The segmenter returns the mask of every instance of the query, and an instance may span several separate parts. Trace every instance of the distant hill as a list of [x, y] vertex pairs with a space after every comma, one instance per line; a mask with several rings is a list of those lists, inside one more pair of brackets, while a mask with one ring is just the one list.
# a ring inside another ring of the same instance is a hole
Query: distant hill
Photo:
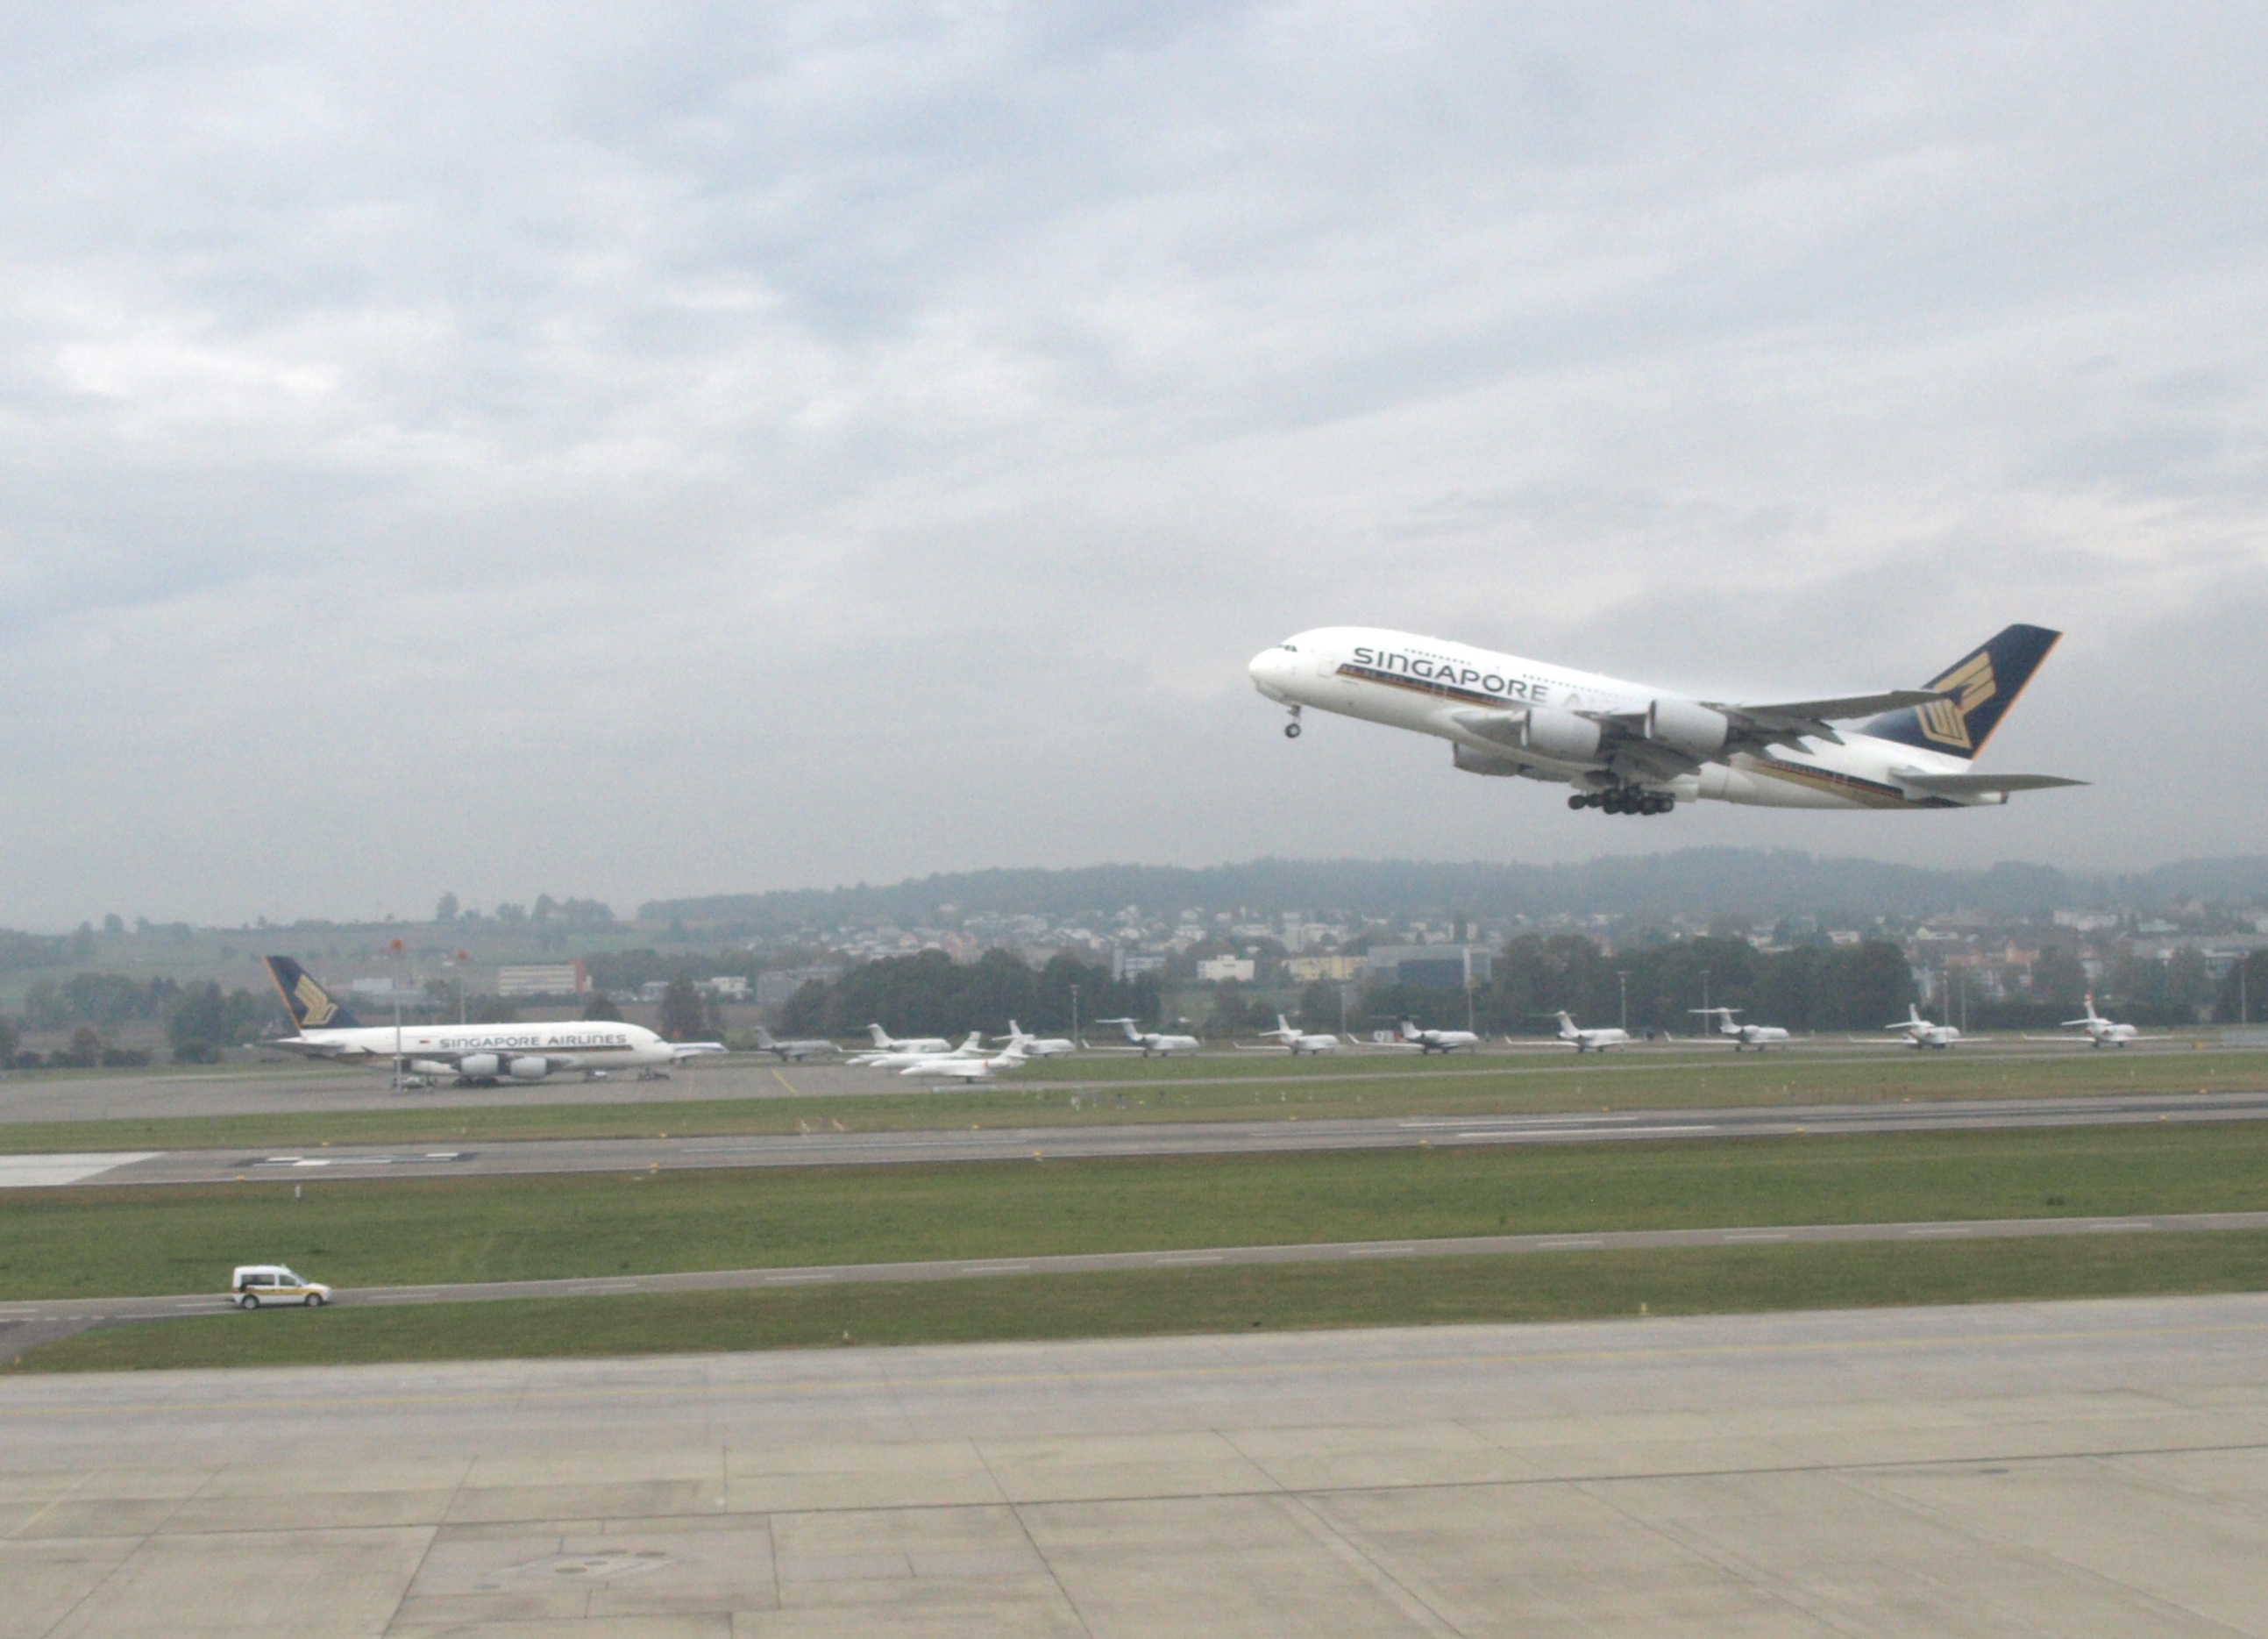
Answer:
[[945, 904], [961, 913], [1040, 914], [1057, 920], [1108, 917], [1130, 904], [1154, 912], [1238, 911], [1270, 917], [1286, 911], [1380, 916], [1464, 915], [1487, 919], [1570, 915], [1646, 918], [1815, 916], [1837, 926], [1881, 915], [1917, 916], [1970, 909], [2017, 918], [2067, 907], [2157, 909], [2193, 898], [2234, 902], [2268, 900], [2268, 856], [2181, 862], [2132, 875], [2092, 875], [2012, 861], [1981, 870], [1943, 870], [1855, 859], [1822, 859], [1800, 851], [1695, 848], [1650, 856], [1614, 856], [1569, 865], [1267, 860], [1201, 868], [1114, 864], [1061, 870], [1005, 869], [932, 875], [896, 883], [654, 901], [640, 906], [639, 919], [762, 933], [881, 922], [907, 925], [934, 921]]

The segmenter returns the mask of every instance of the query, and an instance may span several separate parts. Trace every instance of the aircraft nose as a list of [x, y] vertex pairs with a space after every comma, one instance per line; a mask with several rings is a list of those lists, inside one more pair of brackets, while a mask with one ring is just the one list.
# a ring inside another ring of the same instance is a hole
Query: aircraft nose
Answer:
[[1272, 699], [1283, 699], [1282, 680], [1287, 668], [1288, 654], [1280, 646], [1263, 650], [1254, 657], [1248, 666], [1248, 673], [1260, 692]]

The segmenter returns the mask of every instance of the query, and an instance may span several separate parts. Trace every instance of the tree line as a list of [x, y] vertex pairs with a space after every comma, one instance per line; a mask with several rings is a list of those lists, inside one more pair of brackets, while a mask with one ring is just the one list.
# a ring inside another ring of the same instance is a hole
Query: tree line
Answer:
[[814, 980], [800, 987], [784, 1009], [782, 1030], [794, 1036], [854, 1036], [875, 1022], [898, 1035], [956, 1035], [974, 1030], [999, 1034], [1012, 1018], [1029, 1030], [1063, 1032], [1073, 1026], [1073, 986], [1078, 987], [1077, 1018], [1082, 1028], [1099, 1017], [1116, 1015], [1153, 1022], [1160, 1011], [1160, 988], [1153, 974], [1118, 982], [1107, 966], [1087, 965], [1060, 953], [1035, 971], [1013, 951], [994, 949], [972, 963], [957, 963], [939, 950], [876, 960], [852, 967], [833, 984]]

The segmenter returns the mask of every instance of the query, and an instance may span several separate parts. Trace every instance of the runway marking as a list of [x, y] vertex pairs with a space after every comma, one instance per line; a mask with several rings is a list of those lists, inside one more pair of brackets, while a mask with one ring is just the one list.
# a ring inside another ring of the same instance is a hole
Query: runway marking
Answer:
[[1013, 1262], [1010, 1263], [962, 1265], [958, 1272], [965, 1275], [989, 1275], [1027, 1272], [1033, 1267], [1029, 1262]]
[[1908, 1229], [1904, 1232], [1908, 1237], [1968, 1237], [1973, 1235], [1973, 1230], [1966, 1226], [1926, 1226]]
[[1356, 1258], [1414, 1255], [1418, 1251], [1415, 1245], [1399, 1245], [1356, 1247], [1348, 1251], [1344, 1255], [1351, 1259]]
[[1734, 1244], [1787, 1241], [1791, 1237], [1785, 1231], [1749, 1231], [1726, 1234], [1719, 1238], [1726, 1244]]
[[1208, 1253], [1159, 1255], [1149, 1259], [1152, 1266], [1174, 1266], [1189, 1265], [1216, 1264], [1223, 1261], [1223, 1253]]
[[770, 1074], [788, 1093], [793, 1096], [800, 1096], [787, 1081], [781, 1070], [775, 1067], [770, 1069]]
[[54, 1187], [77, 1183], [120, 1168], [158, 1158], [162, 1152], [114, 1152], [107, 1153], [0, 1155], [0, 1187]]

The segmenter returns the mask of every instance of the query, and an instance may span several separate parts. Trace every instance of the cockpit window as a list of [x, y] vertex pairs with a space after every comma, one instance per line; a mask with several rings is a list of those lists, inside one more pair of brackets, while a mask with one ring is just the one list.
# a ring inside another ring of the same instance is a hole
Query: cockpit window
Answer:
[[1286, 652], [1297, 653], [1298, 650], [1295, 645], [1287, 641], [1279, 645], [1280, 648]]

